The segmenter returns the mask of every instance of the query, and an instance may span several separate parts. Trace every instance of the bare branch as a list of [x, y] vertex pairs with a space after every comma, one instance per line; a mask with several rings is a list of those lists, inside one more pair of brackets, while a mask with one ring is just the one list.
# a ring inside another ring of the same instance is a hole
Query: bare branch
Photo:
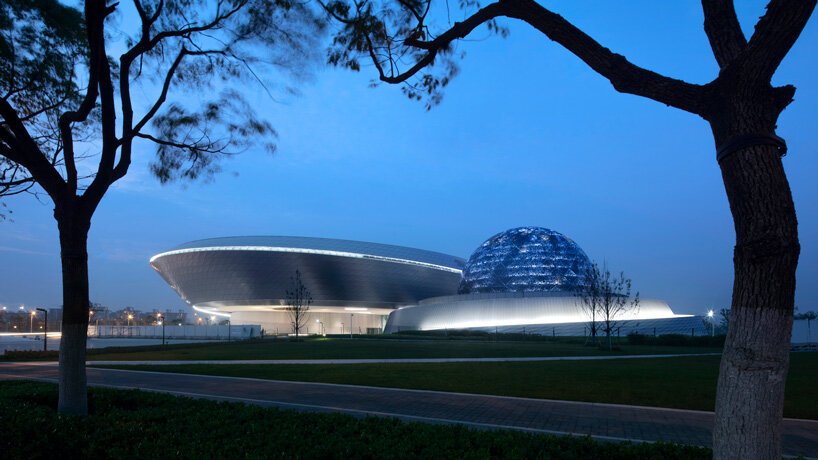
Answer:
[[113, 181], [111, 180], [115, 162], [117, 149], [119, 145], [116, 133], [116, 110], [112, 74], [105, 47], [104, 29], [100, 27], [94, 43], [97, 47], [91, 48], [91, 54], [98, 53], [98, 80], [102, 125], [102, 141], [101, 156], [96, 175], [83, 195], [83, 199], [90, 205], [92, 212], [98, 204]]
[[103, 34], [105, 16], [104, 11], [104, 3], [88, 1], [85, 6], [85, 15], [87, 27], [87, 37], [89, 45], [89, 80], [85, 96], [77, 110], [65, 112], [60, 116], [58, 124], [64, 147], [64, 154], [66, 170], [66, 180], [71, 194], [76, 193], [78, 180], [75, 160], [74, 143], [72, 128], [71, 124], [85, 121], [93, 108], [99, 95], [98, 89], [100, 60], [105, 59], [104, 48], [100, 51], [100, 38]]
[[9, 146], [1, 154], [12, 161], [20, 164], [27, 169], [46, 191], [50, 195], [56, 199], [60, 197], [64, 183], [63, 179], [51, 165], [41, 151], [35, 140], [31, 136], [14, 109], [5, 98], [0, 98], [0, 115], [8, 128], [0, 129], [0, 138]]
[[[683, 110], [701, 115], [704, 111], [703, 97], [705, 92], [704, 87], [667, 77], [635, 65], [622, 56], [607, 49], [562, 17], [548, 10], [533, 0], [502, 0], [484, 7], [462, 22], [457, 22], [441, 35], [430, 41], [425, 41], [414, 38], [405, 39], [404, 45], [429, 51], [406, 71], [396, 75], [386, 75], [381, 66], [377, 65], [380, 75], [380, 80], [389, 83], [403, 83], [433, 62], [437, 53], [448, 48], [453, 41], [465, 37], [480, 25], [502, 16], [519, 19], [529, 24], [577, 56], [598, 73], [609, 80], [617, 91], [643, 96]], [[370, 46], [370, 55], [379, 65], [374, 48]]]
[[[204, 135], [196, 142], [182, 142], [157, 138], [147, 133], [138, 133], [134, 136], [148, 140], [157, 144], [167, 146], [198, 153], [209, 154], [219, 154], [226, 153], [225, 149], [228, 145], [223, 145], [215, 148], [212, 146], [217, 145]], [[201, 144], [198, 142], [205, 139], [205, 142]]]
[[757, 81], [768, 83], [784, 58], [800, 35], [808, 20], [816, 6], [816, 0], [772, 0], [767, 7], [767, 12], [758, 22], [748, 45], [747, 62], [747, 71], [756, 76]]
[[704, 16], [704, 29], [710, 43], [711, 48], [720, 68], [724, 68], [738, 56], [747, 46], [747, 41], [742, 31], [735, 12], [733, 0], [702, 0], [702, 4]]
[[565, 19], [541, 6], [533, 0], [505, 0], [508, 12], [507, 16], [525, 21], [578, 57], [595, 71], [609, 80], [617, 91], [642, 96], [693, 113], [701, 115], [705, 109], [703, 102], [704, 87], [664, 76], [631, 63], [624, 56], [617, 54], [606, 48]]
[[142, 129], [158, 111], [166, 100], [170, 85], [174, 75], [178, 67], [184, 58], [185, 55], [190, 52], [184, 48], [182, 48], [177, 55], [165, 76], [161, 92], [159, 96], [152, 106], [148, 111], [133, 128], [133, 133], [139, 133]]
[[246, 6], [248, 0], [238, 2], [229, 10], [223, 13], [217, 13], [216, 17], [211, 22], [198, 26], [185, 27], [177, 30], [167, 31], [160, 32], [149, 41], [149, 49], [153, 48], [160, 42], [168, 38], [177, 37], [187, 37], [194, 33], [212, 30], [220, 27], [222, 23], [231, 17]]
[[371, 42], [369, 47], [370, 55], [377, 64], [381, 81], [392, 84], [404, 82], [416, 74], [425, 67], [433, 63], [438, 52], [448, 48], [452, 41], [466, 37], [470, 33], [477, 27], [494, 18], [507, 15], [507, 11], [504, 7], [505, 2], [497, 2], [484, 7], [462, 22], [456, 22], [450, 29], [431, 41], [424, 41], [408, 38], [403, 44], [416, 48], [427, 50], [428, 53], [415, 64], [403, 73], [386, 75], [376, 57]]

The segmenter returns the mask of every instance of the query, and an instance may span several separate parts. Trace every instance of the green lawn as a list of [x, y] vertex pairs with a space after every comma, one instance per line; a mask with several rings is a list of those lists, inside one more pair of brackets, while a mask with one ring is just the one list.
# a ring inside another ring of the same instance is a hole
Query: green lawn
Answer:
[[582, 339], [515, 341], [431, 340], [427, 339], [402, 340], [330, 338], [318, 338], [295, 342], [284, 340], [272, 340], [191, 344], [120, 349], [104, 349], [89, 351], [88, 360], [203, 360], [310, 359], [408, 358], [503, 357], [562, 356], [694, 353], [721, 352], [720, 348], [710, 347], [637, 345], [623, 344], [620, 350], [612, 352], [583, 345]]
[[305, 413], [227, 403], [188, 399], [162, 394], [93, 388], [89, 397], [90, 414], [86, 417], [61, 417], [56, 415], [57, 385], [32, 382], [0, 382], [0, 458], [48, 458], [61, 459], [84, 458], [289, 458], [436, 459], [447, 458], [470, 459], [503, 458], [610, 459], [653, 458], [672, 459], [707, 459], [711, 456], [709, 449], [665, 444], [598, 443], [588, 438], [548, 436], [509, 431], [477, 431], [458, 426], [405, 423], [393, 419], [373, 418], [356, 418], [348, 415]]
[[[336, 365], [193, 365], [119, 366], [117, 368], [285, 380], [335, 383], [487, 394], [538, 398], [628, 404], [713, 411], [719, 363], [719, 356], [695, 357], [586, 361], [458, 363], [358, 364]], [[818, 353], [792, 353], [785, 405], [785, 417], [818, 419]]]

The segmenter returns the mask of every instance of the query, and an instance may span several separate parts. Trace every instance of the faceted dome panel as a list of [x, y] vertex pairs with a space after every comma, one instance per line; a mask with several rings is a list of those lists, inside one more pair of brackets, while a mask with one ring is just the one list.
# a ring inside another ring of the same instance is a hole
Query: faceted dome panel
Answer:
[[591, 264], [586, 254], [574, 241], [558, 232], [539, 227], [521, 227], [508, 230], [493, 236], [484, 242], [471, 256], [466, 264], [459, 290], [459, 294], [479, 293], [522, 292], [572, 292], [585, 284], [585, 273]]

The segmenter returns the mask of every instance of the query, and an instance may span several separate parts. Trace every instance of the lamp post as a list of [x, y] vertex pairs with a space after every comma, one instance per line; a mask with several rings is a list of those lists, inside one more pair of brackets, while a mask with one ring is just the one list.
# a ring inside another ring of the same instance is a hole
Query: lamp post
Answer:
[[318, 319], [316, 319], [316, 323], [320, 324], [319, 325], [319, 334], [323, 336], [325, 336], [323, 322]]
[[36, 311], [31, 311], [30, 318], [30, 333], [33, 333], [33, 320], [36, 315]]
[[353, 336], [353, 318], [354, 314], [350, 313], [350, 325], [349, 329], [350, 333], [350, 337], [352, 340]]
[[158, 322], [162, 327], [162, 345], [165, 345], [165, 323], [163, 320], [163, 316], [161, 313], [157, 313], [157, 318]]
[[44, 343], [44, 351], [47, 351], [47, 344], [48, 322], [48, 312], [46, 309], [40, 308], [36, 308], [37, 311], [40, 311], [44, 313], [44, 337], [43, 335]]

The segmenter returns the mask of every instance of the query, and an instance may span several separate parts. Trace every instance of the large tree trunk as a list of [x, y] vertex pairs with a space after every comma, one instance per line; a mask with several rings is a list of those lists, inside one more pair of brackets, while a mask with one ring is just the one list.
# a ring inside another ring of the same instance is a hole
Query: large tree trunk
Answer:
[[[791, 194], [778, 149], [770, 145], [756, 145], [740, 149], [722, 160], [720, 166], [735, 225], [736, 243], [734, 254], [734, 282], [729, 328], [721, 363], [717, 392], [714, 438], [714, 457], [718, 459], [780, 459], [783, 407], [785, 384], [788, 369], [795, 286], [795, 274], [799, 252], [796, 216]], [[768, 130], [755, 130], [750, 133], [773, 134]], [[717, 140], [727, 138], [714, 129]]]
[[59, 355], [59, 391], [58, 412], [66, 414], [87, 414], [87, 386], [85, 365], [87, 330], [89, 318], [89, 290], [87, 248], [87, 235], [91, 220], [79, 218], [73, 213], [57, 215], [60, 236], [63, 291], [63, 315], [62, 336]]

